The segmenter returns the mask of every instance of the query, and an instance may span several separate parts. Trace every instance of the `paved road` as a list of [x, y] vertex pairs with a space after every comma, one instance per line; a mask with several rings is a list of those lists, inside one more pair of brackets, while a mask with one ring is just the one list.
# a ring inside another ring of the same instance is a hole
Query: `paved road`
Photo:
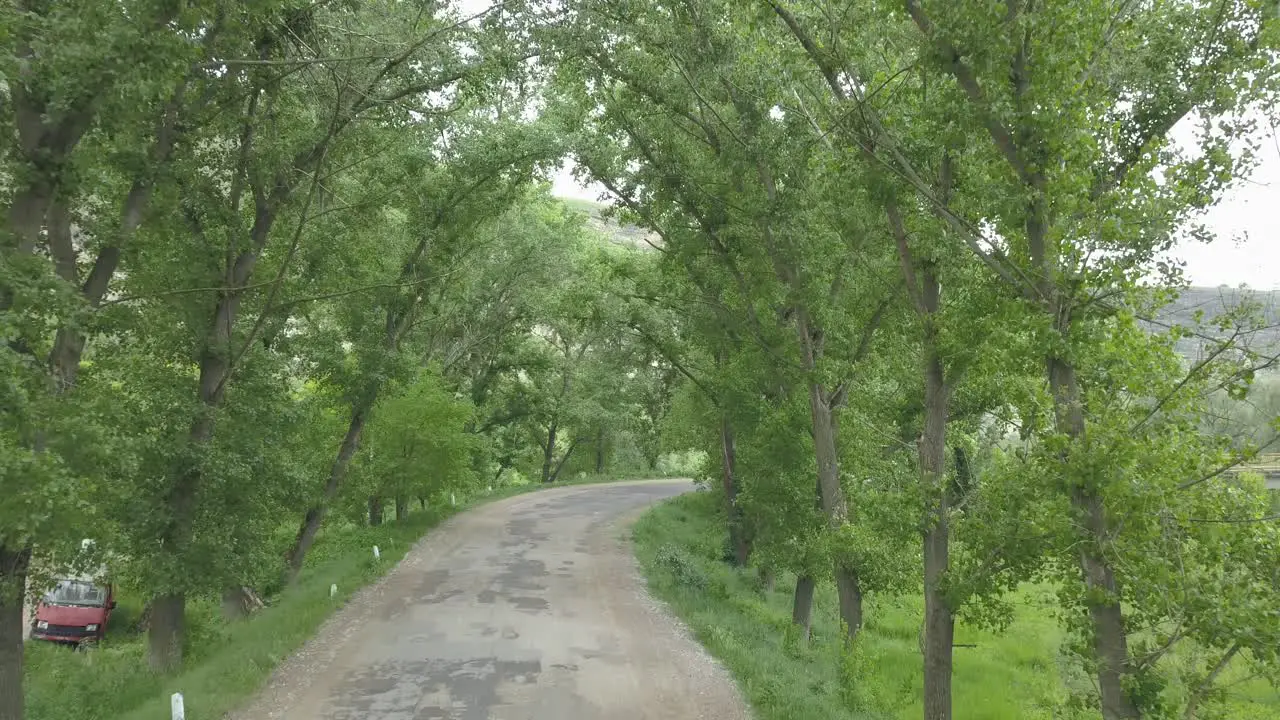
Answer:
[[686, 480], [559, 488], [496, 502], [460, 515], [430, 534], [379, 584], [363, 592], [327, 622], [315, 639], [282, 666], [260, 697], [237, 717], [243, 720], [745, 720], [750, 716], [730, 678], [644, 590], [626, 539], [626, 527], [648, 504], [692, 489]]

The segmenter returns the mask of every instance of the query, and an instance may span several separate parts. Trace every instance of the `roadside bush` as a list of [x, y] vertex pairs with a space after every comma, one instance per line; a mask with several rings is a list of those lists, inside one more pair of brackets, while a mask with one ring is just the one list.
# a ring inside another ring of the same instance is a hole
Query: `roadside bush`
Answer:
[[707, 576], [688, 553], [678, 546], [668, 544], [661, 547], [655, 555], [655, 561], [658, 567], [669, 576], [677, 586], [695, 590], [705, 590], [709, 584]]

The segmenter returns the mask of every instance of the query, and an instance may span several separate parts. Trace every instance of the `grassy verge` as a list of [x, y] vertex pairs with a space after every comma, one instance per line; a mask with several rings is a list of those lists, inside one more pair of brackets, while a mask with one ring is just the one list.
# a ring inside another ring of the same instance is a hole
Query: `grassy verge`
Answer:
[[[670, 604], [697, 637], [735, 676], [760, 720], [914, 720], [922, 716], [919, 635], [922, 602], [919, 597], [872, 598], [867, 609], [868, 622], [854, 650], [842, 649], [834, 590], [828, 585], [818, 591], [814, 607], [814, 638], [807, 646], [798, 642], [789, 620], [794, 577], [778, 577], [775, 591], [764, 589], [752, 573], [739, 572], [723, 562], [722, 523], [715, 498], [709, 493], [689, 493], [661, 504], [643, 515], [634, 528], [636, 553], [653, 593]], [[1013, 598], [1017, 609], [1013, 625], [1001, 635], [958, 625], [953, 688], [954, 715], [960, 720], [1094, 720], [1098, 714], [1079, 708], [1070, 689], [1088, 686], [1089, 680], [1060, 655], [1063, 635], [1051, 611], [1054, 600], [1047, 589], [1030, 585]], [[1280, 716], [1280, 694], [1258, 682], [1236, 686], [1223, 716], [1238, 720], [1261, 720]]]
[[[40, 642], [27, 643], [26, 690], [29, 720], [169, 720], [169, 694], [183, 692], [188, 720], [214, 720], [240, 705], [258, 690], [275, 667], [314, 634], [322, 622], [356, 592], [390, 570], [421, 537], [444, 519], [475, 505], [539, 489], [538, 483], [497, 489], [462, 501], [455, 507], [434, 507], [409, 514], [404, 521], [385, 524], [377, 528], [349, 526], [325, 529], [319, 537], [296, 584], [268, 601], [268, 606], [242, 622], [224, 623], [215, 601], [197, 600], [188, 603], [188, 658], [181, 673], [165, 677], [148, 671], [144, 638], [128, 631], [141, 610], [137, 598], [122, 597], [103, 647], [81, 653]], [[594, 476], [556, 484], [552, 487], [603, 480]], [[382, 561], [374, 563], [370, 549], [379, 545]], [[337, 596], [329, 597], [330, 584], [338, 585]]]

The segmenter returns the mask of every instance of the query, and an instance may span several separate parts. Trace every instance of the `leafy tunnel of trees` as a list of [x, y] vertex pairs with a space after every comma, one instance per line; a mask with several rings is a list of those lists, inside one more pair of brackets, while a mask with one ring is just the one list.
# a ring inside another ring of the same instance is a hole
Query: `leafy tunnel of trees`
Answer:
[[[1251, 139], [1275, 115], [1280, 21], [1275, 0], [1006, 0], [510, 0], [499, 2], [268, 0], [18, 0], [0, 5], [0, 187], [6, 202], [0, 257], [0, 720], [23, 718], [23, 596], [91, 535], [119, 581], [148, 598], [148, 662], [160, 674], [181, 668], [188, 600], [274, 592], [294, 581], [326, 522], [366, 522], [511, 481], [551, 482], [578, 473], [655, 472], [670, 451], [700, 451], [702, 476], [723, 501], [727, 561], [764, 575], [795, 574], [794, 622], [807, 634], [815, 585], [834, 582], [847, 643], [856, 648], [868, 596], [923, 592], [922, 658], [926, 720], [950, 718], [955, 619], [1007, 623], [1007, 592], [1028, 580], [1054, 585], [1073, 641], [1068, 650], [1095, 678], [1090, 708], [1107, 720], [1209, 713], [1227, 665], [1280, 680], [1280, 526], [1260, 478], [1232, 471], [1275, 441], [1274, 356], [1256, 339], [1272, 318], [1245, 295], [1212, 316], [1159, 320], [1187, 283], [1168, 252], [1176, 241], [1213, 239], [1199, 218], [1267, 149]], [[581, 180], [604, 187], [617, 222], [639, 229], [620, 243], [550, 194], [546, 180], [567, 157]]]

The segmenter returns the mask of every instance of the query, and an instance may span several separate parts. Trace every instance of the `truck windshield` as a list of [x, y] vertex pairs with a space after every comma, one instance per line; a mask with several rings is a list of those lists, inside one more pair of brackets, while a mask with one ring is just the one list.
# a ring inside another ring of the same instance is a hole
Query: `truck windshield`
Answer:
[[89, 582], [72, 580], [61, 580], [54, 589], [44, 596], [44, 602], [50, 604], [100, 607], [105, 605], [106, 599], [106, 590]]

